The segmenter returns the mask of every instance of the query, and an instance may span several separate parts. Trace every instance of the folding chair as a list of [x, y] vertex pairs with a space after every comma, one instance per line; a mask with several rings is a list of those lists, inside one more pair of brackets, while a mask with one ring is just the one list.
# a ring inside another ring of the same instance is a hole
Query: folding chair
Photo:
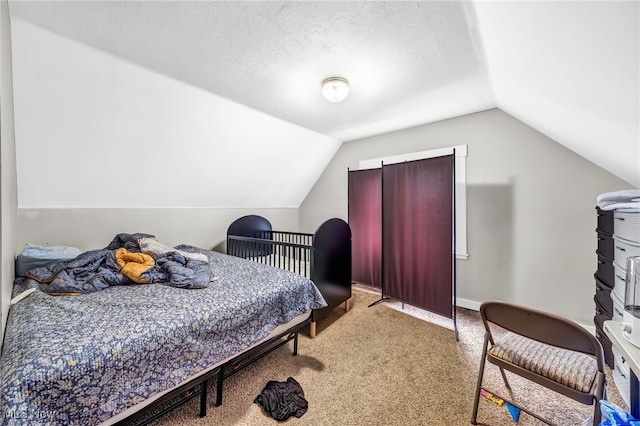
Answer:
[[[477, 425], [477, 416], [481, 390], [491, 393], [496, 393], [482, 387], [482, 383], [486, 360], [499, 367], [503, 379], [507, 389], [511, 390], [504, 369], [547, 388], [587, 405], [594, 405], [593, 426], [597, 426], [601, 421], [600, 406], [599, 401], [605, 397], [605, 373], [603, 349], [599, 341], [585, 329], [577, 324], [562, 317], [525, 307], [502, 302], [488, 301], [481, 304], [480, 311], [485, 330], [484, 346], [480, 366], [471, 423]], [[550, 421], [507, 399], [499, 397], [524, 412], [549, 425], [554, 425]], [[501, 327], [503, 333], [498, 339], [494, 338], [495, 332], [500, 330], [494, 326]]]

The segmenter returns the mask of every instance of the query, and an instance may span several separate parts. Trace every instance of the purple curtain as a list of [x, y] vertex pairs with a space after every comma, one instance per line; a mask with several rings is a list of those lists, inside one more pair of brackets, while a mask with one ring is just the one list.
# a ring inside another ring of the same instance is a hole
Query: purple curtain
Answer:
[[383, 269], [384, 295], [401, 300], [409, 304], [452, 318], [454, 314], [452, 306], [453, 282], [452, 266], [453, 262], [453, 155], [382, 166], [383, 181], [382, 185], [383, 201]]
[[381, 216], [382, 206], [381, 169], [349, 171], [348, 184], [348, 220], [352, 233], [352, 280], [376, 286], [381, 288], [381, 259], [382, 255], [381, 240], [382, 227]]

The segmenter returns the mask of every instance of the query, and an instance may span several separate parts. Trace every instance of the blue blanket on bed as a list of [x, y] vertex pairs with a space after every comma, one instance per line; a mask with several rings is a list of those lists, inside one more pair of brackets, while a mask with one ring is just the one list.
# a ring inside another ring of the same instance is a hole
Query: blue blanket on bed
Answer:
[[[150, 235], [146, 234], [117, 234], [107, 248], [85, 252], [73, 259], [29, 270], [26, 275], [42, 284], [41, 289], [48, 294], [57, 295], [73, 295], [84, 294], [106, 289], [112, 286], [135, 283], [120, 271], [121, 269], [116, 260], [116, 253], [118, 249], [124, 248], [132, 252], [141, 252], [136, 240]], [[175, 287], [188, 288], [202, 288], [207, 287], [212, 278], [212, 273], [206, 263], [186, 258], [178, 252], [169, 252], [154, 257], [155, 265], [140, 275], [149, 283], [161, 283]]]
[[[91, 425], [100, 423], [167, 389], [171, 389], [248, 348], [267, 336], [277, 327], [312, 309], [326, 306], [324, 299], [312, 281], [298, 275], [268, 266], [210, 251], [182, 248], [205, 253], [209, 259], [208, 270], [218, 278], [204, 289], [192, 291], [161, 285], [113, 286], [103, 290], [72, 297], [61, 296], [53, 297], [38, 290], [10, 308], [0, 365], [0, 406], [3, 411], [1, 425]], [[40, 285], [31, 279], [19, 278], [14, 285], [14, 296], [28, 288], [39, 289]]]

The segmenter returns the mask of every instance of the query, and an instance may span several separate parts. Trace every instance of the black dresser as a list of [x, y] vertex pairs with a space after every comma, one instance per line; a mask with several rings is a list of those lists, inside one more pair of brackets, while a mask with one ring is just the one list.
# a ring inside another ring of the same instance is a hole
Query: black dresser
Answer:
[[611, 292], [614, 288], [615, 284], [615, 272], [613, 263], [614, 259], [614, 211], [604, 211], [596, 206], [597, 216], [597, 226], [596, 230], [597, 236], [597, 270], [594, 275], [596, 288], [594, 297], [595, 305], [595, 314], [594, 321], [596, 328], [596, 336], [603, 346], [605, 357], [605, 362], [610, 368], [614, 369], [614, 356], [611, 348], [612, 344], [603, 331], [603, 322], [612, 319], [614, 312], [613, 301], [611, 297]]

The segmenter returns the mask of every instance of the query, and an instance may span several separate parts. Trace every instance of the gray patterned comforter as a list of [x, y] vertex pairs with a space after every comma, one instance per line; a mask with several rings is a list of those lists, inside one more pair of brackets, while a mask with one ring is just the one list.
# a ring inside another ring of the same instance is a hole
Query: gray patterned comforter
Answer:
[[[2, 425], [85, 425], [98, 424], [163, 390], [171, 388], [211, 366], [245, 349], [266, 336], [276, 327], [311, 309], [325, 307], [326, 303], [313, 283], [306, 278], [273, 267], [218, 253], [182, 246], [182, 250], [206, 253], [215, 279], [207, 288], [190, 290], [161, 285], [119, 286], [80, 296], [49, 296], [39, 290], [19, 302], [10, 309], [0, 364]], [[28, 279], [17, 279], [14, 288], [14, 295], [38, 284]]]

